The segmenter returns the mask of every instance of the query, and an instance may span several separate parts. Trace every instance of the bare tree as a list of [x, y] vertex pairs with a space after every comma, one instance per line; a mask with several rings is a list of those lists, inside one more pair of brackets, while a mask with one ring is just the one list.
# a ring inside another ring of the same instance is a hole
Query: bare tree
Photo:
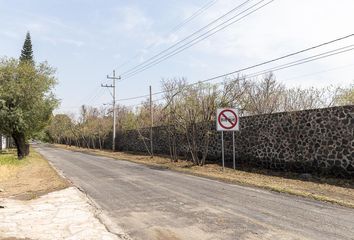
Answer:
[[341, 105], [339, 102], [340, 97], [343, 92], [344, 88], [336, 87], [331, 85], [326, 87], [320, 88], [310, 87], [312, 88], [301, 88], [299, 87], [286, 89], [282, 94], [282, 105], [279, 110], [282, 111], [296, 111], [308, 109], [314, 109], [318, 108], [331, 107], [337, 105]]
[[165, 108], [171, 117], [169, 120], [172, 126], [182, 130], [186, 138], [187, 142], [188, 150], [191, 155], [193, 163], [197, 165], [204, 165], [207, 156], [211, 131], [211, 127], [210, 120], [214, 117], [216, 108], [216, 101], [218, 94], [217, 87], [209, 84], [203, 84], [201, 83], [187, 86], [183, 80], [175, 80], [168, 81], [164, 83], [164, 89], [170, 89], [165, 97], [169, 107]]
[[[171, 161], [178, 161], [179, 149], [185, 149], [193, 163], [197, 165], [204, 165], [208, 154], [209, 143], [217, 107], [235, 107], [240, 109], [245, 115], [266, 114], [282, 111], [294, 111], [338, 105], [354, 104], [354, 84], [347, 88], [330, 87], [322, 88], [287, 88], [277, 81], [273, 73], [265, 74], [262, 79], [248, 79], [241, 75], [226, 78], [222, 84], [214, 84], [198, 83], [189, 85], [185, 78], [178, 78], [161, 80], [164, 93], [164, 105], [153, 103], [154, 126], [161, 125], [167, 130]], [[112, 129], [112, 111], [103, 108], [99, 109], [87, 106], [82, 106], [77, 120], [67, 115], [56, 115], [48, 129], [50, 136], [58, 143], [74, 144], [81, 147], [103, 148], [105, 140]], [[134, 130], [138, 131], [139, 137], [144, 143], [146, 150], [150, 151], [147, 141], [151, 140], [142, 129], [150, 127], [150, 109], [149, 100], [145, 100], [140, 107], [134, 109], [121, 105], [117, 105], [117, 127], [118, 131]]]
[[273, 113], [278, 111], [281, 105], [282, 95], [285, 90], [285, 86], [277, 82], [273, 73], [270, 73], [265, 75], [261, 81], [254, 80], [250, 82], [250, 86], [247, 89], [247, 93], [243, 99], [245, 108], [247, 113], [252, 115], [259, 114]]
[[181, 105], [175, 104], [181, 101], [181, 95], [178, 94], [182, 92], [186, 85], [186, 79], [182, 78], [178, 79], [176, 78], [171, 80], [163, 79], [162, 82], [162, 86], [165, 93], [164, 97], [166, 102], [165, 106], [162, 110], [163, 116], [165, 116], [161, 118], [166, 120], [162, 122], [164, 123], [168, 132], [169, 147], [170, 149], [170, 155], [171, 161], [175, 162], [178, 161], [178, 157], [177, 140], [178, 135], [182, 134], [183, 130], [177, 122], [177, 116], [178, 108]]
[[96, 128], [99, 146], [100, 149], [102, 149], [104, 145], [105, 141], [105, 140], [110, 132], [111, 132], [112, 126], [113, 123], [112, 118], [105, 116], [104, 112], [101, 112], [100, 116], [101, 117], [96, 120]]
[[138, 128], [137, 117], [136, 113], [130, 108], [123, 105], [118, 105], [116, 110], [117, 116], [117, 129], [121, 131], [124, 130], [130, 130]]
[[230, 77], [225, 79], [223, 83], [223, 87], [219, 94], [218, 99], [218, 107], [233, 107], [238, 108], [241, 112], [245, 111], [246, 106], [247, 108], [247, 103], [246, 99], [252, 85], [251, 81], [247, 80], [246, 77], [238, 75], [238, 76], [234, 77], [236, 76]]
[[56, 114], [52, 119], [50, 124], [47, 128], [48, 131], [55, 143], [61, 143], [70, 144], [70, 140], [71, 135], [69, 130], [72, 124], [73, 124], [71, 119], [68, 115], [64, 114]]
[[335, 104], [338, 105], [354, 105], [354, 80], [353, 82], [350, 86], [342, 88], [339, 89], [338, 92], [337, 96], [335, 100]]

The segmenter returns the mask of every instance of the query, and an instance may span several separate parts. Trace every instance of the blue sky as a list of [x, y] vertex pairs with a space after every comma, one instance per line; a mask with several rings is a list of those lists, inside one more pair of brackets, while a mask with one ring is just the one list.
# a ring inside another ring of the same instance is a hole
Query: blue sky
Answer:
[[[211, 0], [193, 0], [165, 1], [159, 0], [143, 1], [53, 0], [49, 1], [39, 0], [0, 0], [0, 56], [18, 57], [27, 31], [31, 32], [35, 58], [38, 62], [47, 60], [57, 71], [58, 84], [55, 91], [62, 103], [57, 112], [74, 112], [83, 104], [99, 106], [111, 100], [108, 90], [100, 87], [101, 82], [107, 83], [105, 77], [115, 68], [118, 74], [138, 64], [207, 24], [243, 1], [227, 0], [218, 0], [206, 11], [177, 31], [169, 34], [170, 30]], [[251, 65], [339, 37], [354, 33], [353, 21], [354, 0], [276, 0], [267, 6], [233, 25], [187, 50], [129, 79], [124, 79], [118, 83], [117, 94], [119, 99], [148, 93], [148, 86], [152, 84], [153, 92], [161, 90], [161, 78], [186, 77], [190, 83]], [[275, 73], [278, 80], [289, 86], [316, 87], [326, 86], [331, 84], [342, 86], [350, 84], [354, 78], [354, 55], [352, 51], [344, 54], [281, 71]], [[354, 44], [354, 37], [345, 41], [299, 56], [304, 57], [343, 46]], [[139, 103], [141, 99], [124, 102], [129, 105]], [[137, 55], [138, 56], [122, 67], [118, 66]], [[153, 44], [153, 48], [145, 49]]]

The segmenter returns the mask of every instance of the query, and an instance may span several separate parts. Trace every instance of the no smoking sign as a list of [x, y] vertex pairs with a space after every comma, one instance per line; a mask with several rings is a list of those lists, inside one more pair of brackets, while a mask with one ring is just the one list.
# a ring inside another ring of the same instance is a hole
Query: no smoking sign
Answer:
[[217, 117], [216, 121], [217, 127], [217, 131], [238, 131], [239, 129], [239, 117], [237, 109], [229, 108], [224, 108], [222, 109], [217, 109]]

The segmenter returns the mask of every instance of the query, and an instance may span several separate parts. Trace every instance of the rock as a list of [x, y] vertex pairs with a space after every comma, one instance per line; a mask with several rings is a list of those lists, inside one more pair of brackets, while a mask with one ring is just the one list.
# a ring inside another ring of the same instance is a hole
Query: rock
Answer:
[[304, 174], [300, 174], [299, 177], [304, 180], [311, 180], [313, 178], [311, 174], [307, 173], [302, 173]]

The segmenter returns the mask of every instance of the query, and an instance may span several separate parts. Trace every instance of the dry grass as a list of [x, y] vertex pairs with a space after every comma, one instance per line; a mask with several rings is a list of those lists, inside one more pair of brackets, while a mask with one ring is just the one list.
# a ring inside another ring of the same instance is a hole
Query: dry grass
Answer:
[[69, 184], [66, 180], [62, 179], [43, 157], [32, 149], [29, 156], [22, 160], [17, 160], [15, 150], [10, 150], [0, 153], [0, 197], [13, 197], [19, 199], [32, 199], [46, 193], [67, 187]]
[[8, 149], [0, 152], [0, 182], [4, 181], [16, 175], [19, 169], [29, 163], [28, 158], [20, 161], [17, 159], [15, 150], [13, 149]]
[[299, 178], [299, 174], [291, 173], [277, 172], [266, 170], [249, 169], [243, 170], [235, 170], [226, 168], [224, 172], [218, 164], [208, 164], [202, 167], [193, 165], [187, 161], [180, 160], [174, 163], [167, 157], [161, 156], [155, 156], [154, 158], [144, 155], [120, 152], [115, 152], [86, 149], [61, 145], [54, 145], [62, 148], [105, 156], [114, 158], [118, 160], [126, 160], [138, 163], [160, 167], [204, 177], [220, 180], [226, 182], [258, 187], [278, 192], [291, 194], [333, 203], [348, 207], [354, 208], [354, 179], [350, 180], [329, 178], [315, 178], [310, 181], [306, 181]]

